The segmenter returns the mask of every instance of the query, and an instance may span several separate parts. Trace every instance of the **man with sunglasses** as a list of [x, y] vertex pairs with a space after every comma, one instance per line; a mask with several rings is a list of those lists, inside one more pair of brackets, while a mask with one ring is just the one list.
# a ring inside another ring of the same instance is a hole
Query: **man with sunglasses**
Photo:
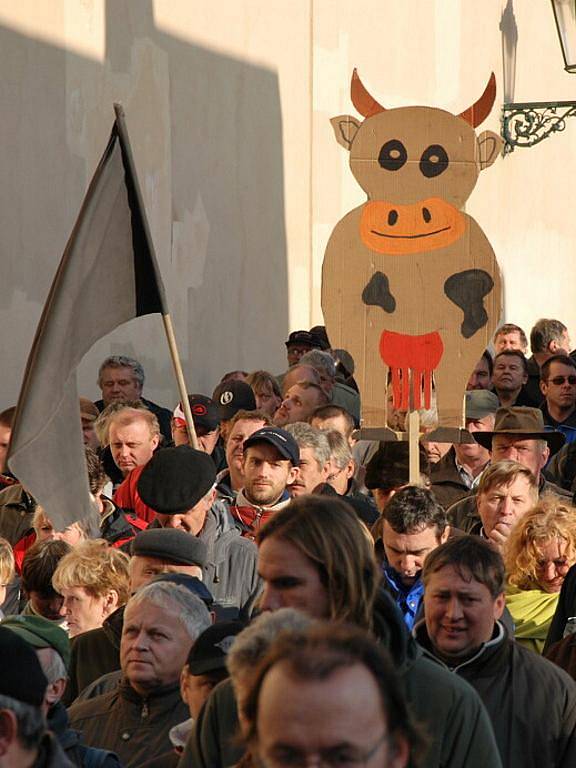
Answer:
[[554, 355], [544, 362], [541, 369], [540, 387], [545, 400], [541, 407], [546, 425], [565, 434], [567, 444], [576, 441], [576, 363], [569, 357], [565, 355]]

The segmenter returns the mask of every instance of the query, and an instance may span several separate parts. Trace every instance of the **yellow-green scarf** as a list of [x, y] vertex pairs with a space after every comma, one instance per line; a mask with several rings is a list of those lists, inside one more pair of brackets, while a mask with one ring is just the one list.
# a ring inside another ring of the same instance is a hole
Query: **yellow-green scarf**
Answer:
[[515, 639], [524, 646], [541, 654], [543, 649], [546, 638], [558, 601], [559, 593], [548, 593], [538, 589], [526, 590], [521, 590], [509, 584], [506, 589], [506, 604], [515, 624]]

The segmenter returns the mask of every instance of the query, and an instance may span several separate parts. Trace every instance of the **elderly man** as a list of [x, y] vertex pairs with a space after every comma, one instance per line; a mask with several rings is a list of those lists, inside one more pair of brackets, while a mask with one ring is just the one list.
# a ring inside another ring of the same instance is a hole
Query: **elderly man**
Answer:
[[208, 556], [203, 572], [204, 581], [219, 607], [229, 612], [228, 618], [236, 618], [239, 612], [248, 616], [261, 587], [256, 567], [257, 554], [254, 542], [242, 537], [225, 503], [216, 499], [216, 475], [213, 463], [208, 455], [187, 446], [180, 446], [159, 451], [143, 470], [138, 482], [138, 491], [144, 503], [157, 512], [157, 524], [164, 528], [180, 529], [191, 536], [198, 537], [208, 547]]
[[300, 451], [297, 442], [289, 432], [278, 427], [267, 426], [258, 430], [245, 440], [243, 450], [243, 473], [244, 479], [243, 488], [239, 491], [231, 508], [231, 512], [240, 525], [244, 536], [253, 539], [260, 527], [279, 509], [283, 508], [291, 499], [286, 487], [294, 482], [299, 472]]
[[[438, 501], [446, 508], [468, 494], [478, 483], [480, 476], [490, 461], [490, 452], [475, 440], [474, 442], [455, 444], [436, 464], [431, 465], [431, 475], [432, 489]], [[498, 399], [493, 393], [486, 390], [466, 391], [465, 402], [466, 428], [472, 435], [481, 431], [493, 431], [495, 422], [495, 414], [499, 406]]]
[[[325, 623], [304, 632], [286, 633], [273, 644], [257, 670], [247, 696], [246, 712], [252, 727], [247, 739], [250, 750], [264, 768], [287, 768], [294, 765], [308, 766], [313, 755], [315, 765], [376, 765], [382, 768], [405, 768], [412, 749], [417, 753], [420, 740], [412, 724], [401, 683], [390, 659], [373, 639], [353, 627], [337, 628]], [[362, 728], [351, 728], [351, 723], [362, 721]], [[335, 762], [336, 755], [347, 759]]]
[[145, 377], [142, 365], [135, 359], [125, 356], [110, 356], [103, 361], [99, 369], [98, 378], [98, 385], [102, 392], [102, 399], [94, 403], [100, 412], [111, 403], [140, 402], [157, 417], [161, 432], [168, 441], [170, 437], [170, 423], [171, 415], [170, 411], [142, 397], [142, 393]]
[[430, 490], [411, 486], [400, 490], [390, 499], [382, 514], [382, 522], [379, 528], [380, 537], [376, 540], [376, 551], [381, 553], [384, 578], [384, 585], [391, 594], [403, 615], [407, 627], [411, 630], [420, 611], [424, 590], [421, 574], [426, 557], [438, 546], [447, 540], [451, 530], [444, 509], [436, 500]]
[[498, 549], [502, 549], [514, 523], [533, 507], [538, 502], [538, 491], [535, 477], [529, 469], [514, 461], [504, 460], [491, 465], [482, 475], [476, 496], [469, 498], [470, 504], [460, 509], [460, 514], [455, 516], [452, 511], [459, 505], [454, 505], [449, 512], [455, 525], [467, 533], [480, 535]]
[[5, 768], [18, 768], [26, 766], [33, 768], [71, 768], [74, 764], [68, 760], [54, 735], [47, 731], [43, 708], [48, 682], [35, 652], [23, 639], [7, 628], [0, 626], [0, 716], [1, 732], [0, 767]]
[[112, 414], [108, 422], [108, 432], [110, 448], [113, 460], [125, 477], [134, 469], [145, 464], [150, 460], [160, 441], [160, 429], [155, 415], [149, 411], [139, 408], [125, 407]]
[[500, 620], [505, 606], [504, 586], [505, 574], [502, 558], [493, 548], [477, 537], [466, 536], [449, 541], [432, 552], [427, 559], [423, 570], [425, 618], [415, 629], [416, 640], [453, 675], [461, 677], [474, 687], [482, 699], [491, 719], [503, 764], [509, 768], [572, 768], [576, 763], [576, 685], [570, 677], [556, 666], [512, 640]]
[[[204, 542], [181, 531], [172, 529], [148, 529], [137, 534], [132, 543], [132, 557], [130, 563], [130, 589], [132, 593], [149, 583], [157, 576], [169, 574], [180, 574], [191, 577], [202, 578], [202, 570], [206, 563], [207, 551]], [[85, 687], [101, 676], [120, 668], [119, 650], [125, 607], [121, 606], [106, 619], [102, 627], [79, 635], [73, 640], [68, 687], [66, 693], [66, 702], [71, 703]], [[211, 594], [199, 581], [197, 592], [211, 607]]]
[[70, 642], [65, 632], [41, 617], [20, 615], [7, 617], [0, 626], [9, 629], [34, 649], [48, 682], [44, 699], [43, 708], [49, 729], [54, 733], [67, 757], [75, 766], [87, 766], [95, 764], [104, 768], [120, 768], [120, 762], [115, 754], [83, 745], [80, 733], [69, 728], [68, 715], [61, 700], [65, 689], [68, 675], [67, 671], [70, 660]]
[[331, 454], [330, 446], [325, 433], [303, 422], [297, 422], [287, 426], [286, 430], [295, 440], [299, 449], [299, 456], [298, 471], [296, 475], [288, 485], [288, 491], [292, 497], [313, 493], [320, 486], [326, 482], [331, 470], [330, 460]]
[[540, 387], [545, 400], [542, 406], [544, 421], [547, 426], [562, 433], [565, 437], [567, 444], [576, 441], [576, 364], [571, 357], [564, 355], [554, 355], [544, 362], [541, 368], [541, 374]]
[[211, 623], [210, 614], [202, 601], [185, 588], [172, 584], [157, 582], [143, 587], [130, 600], [125, 609], [120, 650], [122, 682], [118, 688], [89, 700], [74, 704], [69, 710], [71, 725], [82, 732], [85, 740], [89, 745], [113, 750], [118, 754], [125, 768], [138, 768], [146, 760], [170, 750], [169, 730], [187, 718], [188, 711], [180, 696], [179, 681], [181, 671], [192, 645], [198, 637]]

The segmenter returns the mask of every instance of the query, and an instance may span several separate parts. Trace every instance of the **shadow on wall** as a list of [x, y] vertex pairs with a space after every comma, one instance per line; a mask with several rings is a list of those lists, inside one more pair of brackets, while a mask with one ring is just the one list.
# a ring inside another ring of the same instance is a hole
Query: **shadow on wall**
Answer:
[[[66, 142], [70, 122], [67, 74], [72, 67], [97, 80], [108, 72], [121, 76], [130, 74], [132, 47], [143, 40], [151, 41], [166, 57], [169, 80], [172, 217], [173, 250], [160, 262], [172, 306], [178, 302], [183, 308], [178, 337], [189, 344], [183, 363], [189, 390], [210, 392], [226, 369], [274, 366], [288, 330], [288, 290], [283, 189], [282, 132], [278, 79], [274, 72], [178, 39], [155, 27], [151, 1], [108, 0], [106, 7], [106, 63], [94, 61], [0, 27], [0, 47], [3, 70], [0, 81], [1, 133], [0, 166], [4, 183], [0, 187], [0, 201], [4, 223], [0, 231], [0, 245], [3, 255], [3, 278], [0, 282], [0, 318], [4, 331], [0, 347], [3, 360], [10, 360], [11, 381], [3, 380], [0, 407], [14, 402], [41, 309], [94, 167], [72, 153]], [[147, 374], [147, 396], [166, 400], [176, 392], [167, 348], [148, 344], [147, 324], [153, 321], [145, 319], [128, 324], [108, 342], [102, 342], [83, 361], [79, 376], [81, 390], [91, 395], [99, 361], [105, 354], [125, 352], [141, 359]], [[112, 113], [111, 104], [101, 102], [88, 107]], [[193, 33], [193, 13], [191, 9], [189, 30]], [[180, 236], [185, 231], [194, 233], [192, 238]], [[108, 135], [100, 137], [103, 150]]]

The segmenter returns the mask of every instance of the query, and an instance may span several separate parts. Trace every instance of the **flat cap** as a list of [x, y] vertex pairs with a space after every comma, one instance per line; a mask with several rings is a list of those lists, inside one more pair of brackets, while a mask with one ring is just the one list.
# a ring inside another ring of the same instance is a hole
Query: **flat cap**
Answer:
[[60, 655], [67, 669], [69, 669], [71, 654], [69, 638], [65, 631], [50, 621], [40, 616], [30, 615], [13, 615], [5, 617], [0, 626], [10, 629], [32, 647], [37, 648], [52, 648]]
[[216, 479], [215, 465], [209, 455], [185, 445], [159, 450], [146, 465], [137, 482], [137, 490], [143, 502], [160, 514], [179, 514], [191, 509], [205, 496], [215, 483]]
[[30, 645], [9, 628], [0, 626], [0, 694], [14, 699], [23, 703], [38, 707], [42, 705], [48, 682], [44, 674], [36, 653]]
[[285, 343], [286, 347], [293, 345], [306, 345], [312, 348], [317, 345], [315, 343], [316, 340], [310, 332], [305, 330], [297, 330], [290, 333], [288, 338]]
[[182, 530], [170, 528], [150, 528], [138, 533], [132, 543], [132, 555], [153, 558], [169, 563], [185, 565], [196, 565], [202, 567], [207, 563], [207, 549], [206, 544], [195, 536]]
[[494, 415], [500, 406], [498, 398], [494, 393], [488, 390], [474, 390], [465, 392], [465, 418], [471, 420], [478, 420], [490, 415]]

